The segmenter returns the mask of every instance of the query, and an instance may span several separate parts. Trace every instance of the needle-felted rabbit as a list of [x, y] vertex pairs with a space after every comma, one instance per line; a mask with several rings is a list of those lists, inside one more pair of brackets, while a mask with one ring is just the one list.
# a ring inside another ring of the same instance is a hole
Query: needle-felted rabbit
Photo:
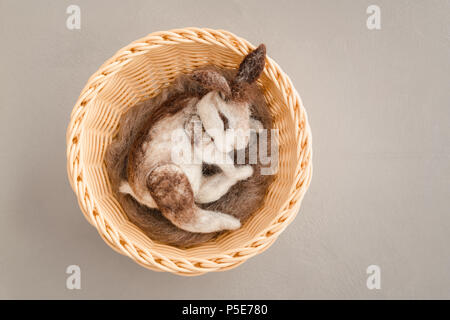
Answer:
[[[128, 216], [153, 239], [184, 247], [208, 240], [223, 230], [239, 228], [243, 221], [260, 206], [271, 178], [254, 171], [261, 165], [236, 165], [228, 152], [249, 147], [250, 129], [271, 128], [271, 120], [262, 95], [255, 82], [264, 68], [265, 58], [265, 46], [261, 45], [246, 56], [237, 70], [223, 70], [212, 67], [203, 68], [178, 78], [174, 85], [163, 91], [159, 96], [133, 108], [121, 120], [119, 134], [108, 150], [106, 160], [112, 183], [119, 192], [119, 199]], [[187, 161], [176, 162], [173, 158], [175, 147], [181, 155], [189, 152], [193, 146], [200, 146], [200, 152], [195, 163]], [[175, 130], [179, 133], [177, 142], [173, 139]], [[200, 124], [200, 136], [195, 129], [196, 124]]]

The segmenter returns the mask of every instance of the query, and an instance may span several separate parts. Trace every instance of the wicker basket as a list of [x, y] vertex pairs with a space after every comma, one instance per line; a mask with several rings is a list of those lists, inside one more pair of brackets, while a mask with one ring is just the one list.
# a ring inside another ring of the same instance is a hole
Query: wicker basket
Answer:
[[245, 40], [225, 31], [194, 28], [187, 28], [154, 33], [134, 42], [120, 50], [91, 76], [74, 107], [67, 133], [67, 160], [69, 180], [78, 198], [80, 207], [87, 219], [98, 231], [104, 240], [115, 250], [128, 256], [139, 264], [152, 270], [172, 272], [181, 275], [198, 275], [211, 271], [221, 271], [233, 268], [269, 247], [297, 214], [303, 197], [309, 185], [312, 173], [312, 162], [311, 134], [306, 114], [299, 96], [288, 77], [271, 58], [267, 58], [266, 67], [258, 82], [263, 87], [264, 93], [274, 119], [274, 128], [279, 129], [279, 156], [278, 173], [270, 187], [262, 208], [238, 230], [226, 233], [215, 240], [184, 250], [152, 241], [140, 229], [130, 222], [113, 194], [103, 160], [106, 148], [117, 131], [120, 115], [140, 101], [156, 95], [180, 73], [187, 73], [197, 67], [211, 63], [221, 67], [236, 68], [241, 60], [254, 46]]

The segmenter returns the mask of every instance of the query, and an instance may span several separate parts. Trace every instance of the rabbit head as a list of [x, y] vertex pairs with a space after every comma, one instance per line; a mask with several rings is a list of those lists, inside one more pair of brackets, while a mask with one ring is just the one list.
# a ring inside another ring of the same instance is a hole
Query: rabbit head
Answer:
[[216, 146], [223, 152], [228, 152], [235, 149], [237, 150], [245, 148], [248, 143], [250, 135], [250, 114], [251, 98], [247, 93], [249, 86], [255, 82], [263, 71], [265, 64], [266, 47], [263, 43], [246, 56], [241, 63], [235, 76], [231, 80], [227, 80], [223, 75], [213, 70], [200, 70], [196, 71], [192, 74], [192, 78], [198, 82], [203, 88], [206, 93], [200, 100], [197, 105], [197, 110], [205, 130], [213, 139]]

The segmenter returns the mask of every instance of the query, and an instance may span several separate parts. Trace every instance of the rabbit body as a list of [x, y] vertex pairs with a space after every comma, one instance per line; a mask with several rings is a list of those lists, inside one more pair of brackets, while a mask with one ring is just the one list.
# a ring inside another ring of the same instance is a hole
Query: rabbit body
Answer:
[[[152, 126], [142, 140], [135, 147], [129, 158], [128, 181], [121, 184], [120, 191], [132, 195], [136, 200], [150, 208], [159, 208], [168, 219], [176, 226], [186, 231], [206, 233], [229, 229], [235, 229], [240, 227], [240, 221], [232, 216], [220, 212], [201, 209], [194, 203], [206, 203], [216, 201], [226, 193], [230, 187], [240, 180], [246, 179], [253, 174], [253, 168], [249, 165], [235, 166], [233, 161], [225, 151], [231, 148], [224, 142], [220, 143], [222, 150], [216, 146], [212, 138], [205, 132], [194, 141], [198, 146], [193, 148], [194, 127], [189, 125], [191, 121], [201, 123], [197, 119], [204, 119], [202, 125], [211, 130], [217, 128], [217, 121], [224, 126], [218, 114], [219, 109], [228, 114], [229, 123], [237, 123], [248, 131], [250, 127], [250, 114], [248, 105], [231, 106], [240, 112], [232, 112], [228, 104], [221, 99], [216, 91], [211, 91], [199, 100], [197, 97], [187, 98], [183, 96], [172, 104], [182, 104], [183, 108], [174, 114], [167, 115]], [[215, 164], [223, 171], [213, 176], [203, 176], [202, 171], [203, 163]], [[174, 150], [183, 155], [191, 155], [192, 149], [196, 151], [194, 155], [196, 162], [189, 159], [181, 159], [178, 163], [174, 163], [173, 154]], [[215, 141], [221, 141], [217, 132]], [[177, 139], [174, 139], [174, 132], [178, 132]], [[200, 117], [198, 109], [202, 110]]]
[[[250, 130], [271, 127], [271, 120], [261, 94], [254, 83], [264, 67], [265, 49], [263, 44], [245, 58], [237, 71], [203, 68], [187, 76], [180, 77], [168, 90], [164, 90], [159, 97], [150, 100], [145, 109], [145, 103], [125, 115], [116, 143], [107, 152], [106, 163], [114, 184], [118, 185], [119, 199], [131, 220], [137, 223], [153, 239], [184, 247], [211, 239], [221, 231], [239, 228], [241, 224], [261, 202], [270, 178], [254, 174], [254, 165], [236, 165], [229, 151], [248, 148]], [[248, 190], [248, 201], [237, 199], [243, 186]], [[189, 155], [191, 161], [178, 161], [174, 160], [174, 150], [181, 156]], [[205, 165], [214, 168], [215, 174], [205, 174]], [[251, 117], [256, 105], [260, 121]], [[244, 213], [238, 213], [239, 209], [249, 209]], [[231, 201], [230, 205], [224, 206], [225, 201]]]

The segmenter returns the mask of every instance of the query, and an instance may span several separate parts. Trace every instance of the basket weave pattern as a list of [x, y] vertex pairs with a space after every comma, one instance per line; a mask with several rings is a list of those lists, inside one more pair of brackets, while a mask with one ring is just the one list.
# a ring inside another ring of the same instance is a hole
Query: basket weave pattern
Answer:
[[245, 40], [226, 31], [194, 28], [188, 28], [161, 32], [156, 32], [134, 42], [120, 50], [91, 76], [73, 108], [67, 132], [67, 165], [69, 180], [77, 196], [80, 207], [88, 221], [94, 226], [105, 241], [115, 250], [126, 255], [144, 267], [157, 271], [167, 271], [182, 275], [197, 275], [212, 271], [220, 271], [234, 268], [249, 258], [267, 249], [294, 218], [299, 210], [302, 199], [310, 183], [312, 172], [312, 148], [311, 133], [306, 114], [299, 96], [288, 77], [272, 59], [267, 58], [265, 70], [258, 82], [262, 88], [274, 120], [274, 128], [279, 130], [278, 174], [270, 187], [262, 208], [256, 213], [238, 230], [224, 234], [217, 239], [188, 249], [180, 249], [152, 241], [138, 228], [129, 221], [113, 194], [103, 159], [107, 147], [116, 133], [121, 114], [137, 103], [156, 95], [180, 74], [189, 72], [200, 66], [211, 64], [227, 68], [236, 68], [243, 57], [255, 47]]

